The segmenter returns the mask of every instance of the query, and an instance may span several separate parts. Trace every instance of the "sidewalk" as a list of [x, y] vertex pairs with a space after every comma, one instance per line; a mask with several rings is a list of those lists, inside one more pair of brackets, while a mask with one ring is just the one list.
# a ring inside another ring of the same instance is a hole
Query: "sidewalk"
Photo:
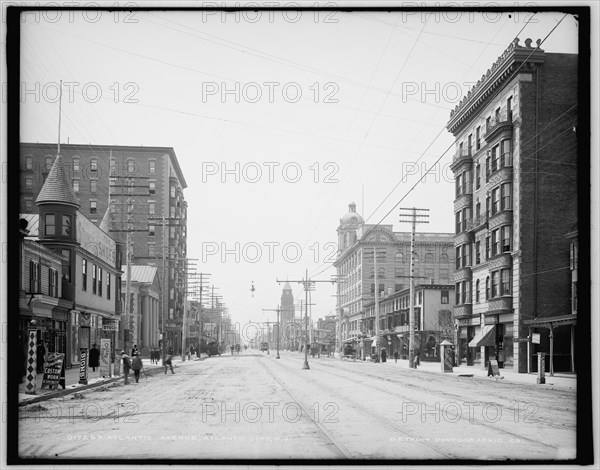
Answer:
[[[530, 384], [538, 386], [555, 386], [576, 388], [577, 382], [577, 377], [575, 373], [557, 372], [553, 377], [546, 373], [546, 384], [537, 384], [537, 373], [518, 373], [510, 369], [503, 369], [499, 369], [503, 381]], [[489, 380], [500, 380], [488, 376], [488, 371], [481, 366], [469, 366], [463, 365], [453, 368], [453, 372], [442, 372], [440, 362], [433, 362], [421, 361], [418, 369], [409, 369], [408, 364], [408, 360], [399, 359], [396, 364], [393, 358], [382, 366], [389, 365], [411, 370], [429, 373], [435, 373], [458, 376], [464, 376], [467, 381], [470, 374], [474, 377], [483, 378]]]
[[[120, 377], [115, 377], [101, 376], [98, 367], [95, 372], [88, 366], [88, 385], [79, 384], [79, 367], [74, 367], [65, 370], [65, 389], [59, 386], [58, 390], [41, 389], [43, 378], [43, 373], [38, 373], [36, 379], [36, 384], [35, 395], [25, 394], [25, 388], [26, 382], [19, 384], [19, 391], [18, 395], [19, 405], [29, 404], [84, 390], [91, 388], [118, 381], [123, 380], [122, 365]], [[160, 372], [164, 372], [164, 368], [159, 360], [159, 364], [152, 364], [149, 358], [143, 358], [143, 367], [149, 375], [153, 375]], [[181, 360], [181, 356], [174, 356], [172, 360], [174, 369], [205, 359], [205, 357], [201, 357], [183, 362]], [[133, 380], [133, 371], [130, 371], [129, 380]]]

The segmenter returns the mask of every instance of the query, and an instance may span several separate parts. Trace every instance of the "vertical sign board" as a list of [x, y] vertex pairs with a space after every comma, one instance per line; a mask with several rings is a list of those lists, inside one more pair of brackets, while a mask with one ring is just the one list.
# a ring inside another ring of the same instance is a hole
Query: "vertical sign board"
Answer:
[[62, 378], [64, 389], [64, 353], [51, 353], [53, 352], [47, 354], [47, 360], [44, 367], [44, 374], [41, 387], [42, 389], [46, 386], [50, 389], [57, 389]]
[[104, 377], [110, 376], [111, 349], [111, 339], [101, 339], [100, 350], [100, 361], [99, 374]]
[[491, 376], [495, 377], [500, 376], [498, 361], [490, 359], [489, 361], [488, 370], [488, 377]]
[[30, 329], [28, 332], [28, 348], [26, 370], [26, 386], [25, 384], [26, 394], [36, 394], [37, 362], [37, 329]]
[[79, 383], [86, 385], [88, 382], [87, 378], [88, 374], [87, 368], [88, 356], [88, 349], [84, 348], [80, 348], [80, 360], [79, 379]]

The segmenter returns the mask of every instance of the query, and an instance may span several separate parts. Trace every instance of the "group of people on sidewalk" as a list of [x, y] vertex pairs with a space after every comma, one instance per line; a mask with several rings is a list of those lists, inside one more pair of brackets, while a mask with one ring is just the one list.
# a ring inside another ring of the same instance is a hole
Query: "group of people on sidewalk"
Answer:
[[[141, 354], [138, 349], [137, 345], [134, 345], [131, 352], [131, 357], [127, 355], [127, 351], [123, 350], [120, 353], [123, 366], [124, 380], [125, 385], [129, 384], [128, 376], [130, 371], [133, 370], [134, 374], [135, 383], [139, 383], [140, 374], [143, 369], [143, 364]], [[165, 361], [165, 375], [170, 367], [171, 374], [175, 374], [172, 363], [172, 354], [167, 354]]]

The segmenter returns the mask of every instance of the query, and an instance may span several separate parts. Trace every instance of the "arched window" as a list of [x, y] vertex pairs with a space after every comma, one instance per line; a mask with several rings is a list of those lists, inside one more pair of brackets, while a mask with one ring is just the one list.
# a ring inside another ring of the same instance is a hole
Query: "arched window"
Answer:
[[427, 253], [425, 256], [425, 263], [434, 263], [434, 255], [431, 253]]

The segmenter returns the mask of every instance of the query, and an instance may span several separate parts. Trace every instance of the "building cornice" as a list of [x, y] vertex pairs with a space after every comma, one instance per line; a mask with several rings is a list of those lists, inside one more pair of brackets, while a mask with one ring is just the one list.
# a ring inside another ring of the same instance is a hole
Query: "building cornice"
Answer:
[[540, 64], [544, 62], [544, 50], [540, 49], [541, 42], [538, 38], [536, 47], [531, 46], [532, 39], [526, 39], [524, 47], [519, 45], [519, 39], [515, 38], [504, 52], [471, 89], [455, 108], [451, 112], [447, 130], [456, 135], [472, 117], [494, 94], [498, 89], [512, 77], [524, 62], [531, 64]]

